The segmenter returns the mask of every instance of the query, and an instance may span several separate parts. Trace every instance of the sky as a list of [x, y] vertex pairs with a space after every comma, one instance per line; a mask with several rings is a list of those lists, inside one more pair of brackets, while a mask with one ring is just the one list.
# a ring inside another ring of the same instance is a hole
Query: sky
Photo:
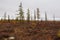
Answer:
[[56, 20], [60, 20], [60, 0], [0, 0], [0, 18], [3, 18], [4, 16], [5, 11], [6, 12], [8, 16], [9, 14], [11, 18], [14, 18], [18, 15], [15, 15], [19, 13], [18, 12], [20, 3], [21, 1], [23, 5], [23, 9], [26, 14], [28, 7], [33, 15], [33, 11], [37, 9], [35, 8], [39, 8], [40, 10], [40, 16], [43, 20], [45, 16], [44, 16], [46, 11], [48, 18], [49, 19], [53, 20], [51, 19], [53, 19], [53, 15], [55, 15], [56, 19]]

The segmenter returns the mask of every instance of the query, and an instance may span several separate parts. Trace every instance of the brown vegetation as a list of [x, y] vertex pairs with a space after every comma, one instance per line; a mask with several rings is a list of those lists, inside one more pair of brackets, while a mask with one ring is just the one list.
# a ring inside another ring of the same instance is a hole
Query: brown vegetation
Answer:
[[9, 22], [5, 20], [6, 21], [0, 21], [0, 37], [5, 38], [3, 36], [7, 37], [5, 36], [9, 35], [7, 36], [13, 36], [17, 39], [14, 40], [54, 40], [56, 38], [57, 32], [60, 28], [60, 22], [58, 21], [52, 22], [54, 21], [29, 21], [29, 23], [26, 21], [22, 22], [24, 21], [19, 22], [21, 21], [10, 20], [10, 22]]

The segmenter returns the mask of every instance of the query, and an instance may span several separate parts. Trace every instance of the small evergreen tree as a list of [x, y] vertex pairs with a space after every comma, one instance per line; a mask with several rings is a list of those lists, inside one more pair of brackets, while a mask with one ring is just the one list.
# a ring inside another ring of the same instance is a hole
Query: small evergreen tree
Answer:
[[8, 22], [10, 22], [10, 16], [8, 14]]
[[45, 21], [47, 21], [47, 13], [45, 11]]
[[20, 20], [24, 20], [24, 13], [22, 7], [22, 3], [20, 3], [19, 10], [19, 14], [20, 18], [19, 16]]
[[31, 10], [27, 9], [27, 21], [31, 20], [30, 19], [30, 11]]
[[34, 20], [36, 20], [36, 11], [34, 9]]
[[4, 20], [6, 20], [6, 11], [4, 14]]
[[16, 21], [18, 21], [18, 17], [16, 17]]
[[40, 16], [39, 11], [40, 13], [39, 8], [37, 8], [37, 20], [41, 19], [40, 18]]

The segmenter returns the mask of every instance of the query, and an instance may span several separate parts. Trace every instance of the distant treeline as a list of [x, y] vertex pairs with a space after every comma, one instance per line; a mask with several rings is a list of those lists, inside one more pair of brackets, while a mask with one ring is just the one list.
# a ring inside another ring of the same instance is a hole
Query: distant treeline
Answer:
[[[14, 19], [13, 20], [27, 20], [27, 21], [34, 20], [34, 21], [38, 20], [38, 21], [43, 19], [40, 17], [40, 12], [39, 8], [35, 8], [37, 9], [33, 11], [35, 12], [33, 13], [30, 13], [30, 9], [28, 7], [26, 15], [27, 16], [26, 19], [25, 19], [24, 14], [23, 8], [22, 5], [22, 1], [19, 6], [19, 14], [16, 15], [18, 16]], [[45, 21], [47, 21], [47, 13], [45, 11]], [[6, 13], [5, 11], [4, 18], [3, 20], [7, 20], [6, 17]], [[11, 20], [9, 14], [8, 16], [8, 20]], [[53, 17], [54, 19], [55, 21], [55, 16]], [[31, 15], [33, 14], [34, 16]], [[1, 19], [2, 21], [2, 18]]]

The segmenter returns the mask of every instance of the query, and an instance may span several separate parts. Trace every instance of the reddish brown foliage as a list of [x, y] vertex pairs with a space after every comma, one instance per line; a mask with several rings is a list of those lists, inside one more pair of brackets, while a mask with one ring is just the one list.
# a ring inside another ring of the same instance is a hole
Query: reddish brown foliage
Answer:
[[16, 38], [16, 40], [53, 40], [56, 36], [57, 31], [60, 29], [60, 22], [56, 21], [57, 22], [50, 21], [46, 21], [48, 22], [44, 21], [40, 22], [42, 21], [37, 22], [39, 21], [30, 21], [29, 23], [26, 21], [22, 22], [11, 20], [13, 21], [7, 22], [9, 21], [0, 21], [0, 34], [3, 35], [15, 36]]

